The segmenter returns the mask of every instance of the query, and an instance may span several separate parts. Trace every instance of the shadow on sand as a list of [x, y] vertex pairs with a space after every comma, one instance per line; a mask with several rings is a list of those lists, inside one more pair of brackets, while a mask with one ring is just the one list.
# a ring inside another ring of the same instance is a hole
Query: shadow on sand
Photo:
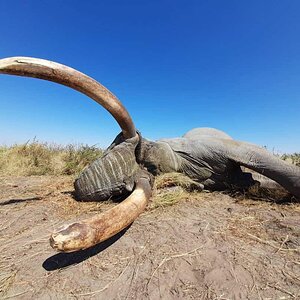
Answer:
[[38, 200], [42, 200], [45, 198], [41, 197], [32, 197], [30, 198], [14, 199], [12, 199], [6, 200], [0, 203], [0, 206], [3, 206], [13, 204], [18, 204], [20, 203], [34, 201]]
[[42, 265], [44, 269], [48, 271], [52, 271], [67, 267], [76, 264], [80, 263], [91, 257], [100, 253], [109, 247], [122, 237], [130, 227], [130, 225], [114, 236], [105, 241], [87, 249], [75, 252], [69, 253], [59, 253], [52, 256], [48, 258], [44, 261]]

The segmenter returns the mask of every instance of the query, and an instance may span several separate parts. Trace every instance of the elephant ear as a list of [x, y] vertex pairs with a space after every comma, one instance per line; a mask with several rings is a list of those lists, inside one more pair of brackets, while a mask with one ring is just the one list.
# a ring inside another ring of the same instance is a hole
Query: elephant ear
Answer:
[[216, 174], [217, 170], [213, 164], [213, 160], [207, 159], [207, 157], [211, 156], [211, 151], [201, 143], [197, 143], [186, 138], [175, 138], [171, 139], [163, 139], [158, 142], [166, 143], [170, 146], [179, 162], [179, 171], [184, 173], [188, 176], [198, 181], [202, 181], [210, 178], [212, 174]]
[[295, 196], [300, 199], [300, 168], [296, 166], [286, 162], [272, 154], [265, 149], [259, 147], [255, 145], [244, 142], [238, 142], [231, 140], [223, 140], [223, 142], [226, 147], [228, 158], [233, 161], [239, 164], [255, 171], [275, 181]]

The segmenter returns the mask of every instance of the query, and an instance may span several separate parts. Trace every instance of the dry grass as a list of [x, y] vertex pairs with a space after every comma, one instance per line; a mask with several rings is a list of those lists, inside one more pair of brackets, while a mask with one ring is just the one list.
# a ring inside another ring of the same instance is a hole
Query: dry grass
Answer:
[[83, 168], [98, 157], [102, 155], [102, 151], [94, 146], [76, 145], [72, 145], [62, 146], [53, 144], [43, 143], [33, 140], [32, 142], [28, 142], [24, 144], [11, 146], [10, 147], [4, 146], [0, 147], [0, 176], [20, 176], [43, 175], [71, 175], [79, 173]]
[[189, 193], [180, 188], [178, 189], [164, 191], [160, 191], [153, 196], [155, 197], [152, 197], [151, 209], [159, 207], [164, 207], [173, 205], [181, 201], [185, 200], [189, 197]]
[[292, 154], [283, 154], [281, 157], [282, 159], [290, 162], [300, 167], [300, 153], [294, 153]]
[[155, 184], [157, 189], [161, 189], [173, 187], [177, 186], [181, 187], [185, 190], [190, 191], [198, 190], [202, 187], [196, 182], [191, 179], [187, 176], [183, 174], [173, 172], [175, 173], [169, 173], [163, 174], [157, 177], [156, 178]]
[[14, 281], [17, 272], [15, 271], [8, 270], [8, 269], [3, 267], [1, 268], [0, 281], [0, 297], [4, 296], [10, 288]]
[[201, 186], [196, 182], [192, 180], [188, 177], [180, 173], [168, 173], [156, 177], [155, 183], [154, 194], [152, 198], [151, 208], [165, 207], [173, 205], [181, 201], [185, 201], [190, 199], [194, 199], [203, 198], [203, 194], [198, 192], [201, 190]]

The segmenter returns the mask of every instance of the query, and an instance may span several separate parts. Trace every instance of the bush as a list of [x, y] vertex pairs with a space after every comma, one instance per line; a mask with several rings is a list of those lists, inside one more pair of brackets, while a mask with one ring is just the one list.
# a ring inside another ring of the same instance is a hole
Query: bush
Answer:
[[300, 153], [295, 153], [291, 154], [283, 154], [281, 158], [284, 160], [289, 161], [294, 164], [300, 167]]
[[0, 176], [15, 176], [46, 175], [76, 175], [87, 165], [98, 157], [102, 156], [102, 150], [94, 146], [80, 145], [72, 145], [62, 146], [53, 144], [43, 143], [34, 140], [21, 145], [5, 146], [0, 147]]
[[68, 145], [65, 150], [65, 154], [63, 160], [65, 164], [62, 173], [68, 175], [77, 174], [86, 166], [97, 158], [102, 156], [103, 151], [99, 149], [94, 146], [82, 145], [78, 146], [72, 145]]

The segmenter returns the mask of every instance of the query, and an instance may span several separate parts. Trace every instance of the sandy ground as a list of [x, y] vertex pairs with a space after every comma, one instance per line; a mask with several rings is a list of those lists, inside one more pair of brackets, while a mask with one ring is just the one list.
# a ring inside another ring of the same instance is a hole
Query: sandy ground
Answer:
[[117, 236], [89, 250], [68, 254], [56, 253], [49, 245], [48, 238], [52, 230], [65, 222], [83, 218], [89, 215], [94, 215], [114, 205], [113, 203], [78, 203], [72, 197], [72, 179], [68, 177], [42, 177], [0, 178], [0, 299], [13, 299], [300, 299], [300, 204], [294, 203], [277, 204], [269, 201], [260, 201], [235, 197], [219, 193], [198, 193], [197, 197], [183, 200], [172, 206], [148, 209], [126, 230]]

